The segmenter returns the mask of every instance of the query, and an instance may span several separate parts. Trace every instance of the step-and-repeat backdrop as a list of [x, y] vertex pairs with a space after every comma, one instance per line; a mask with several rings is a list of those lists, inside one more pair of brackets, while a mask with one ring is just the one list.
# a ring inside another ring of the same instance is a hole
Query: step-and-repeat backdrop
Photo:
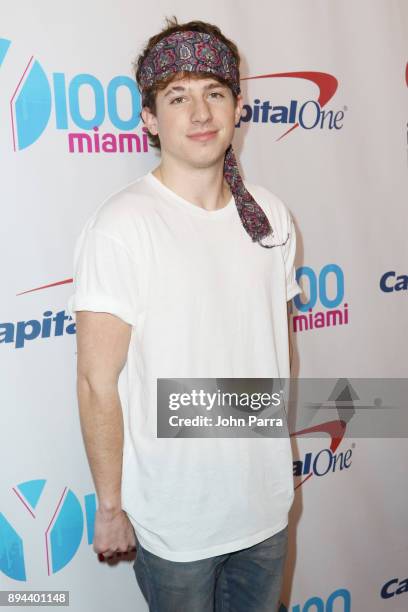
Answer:
[[[139, 117], [140, 101], [131, 65], [147, 38], [162, 29], [165, 16], [176, 15], [180, 22], [198, 19], [215, 23], [238, 44], [242, 57], [242, 86], [246, 103], [233, 141], [246, 178], [275, 192], [292, 211], [298, 233], [297, 275], [305, 294], [295, 300], [291, 325], [295, 348], [294, 377], [407, 377], [407, 305], [408, 291], [407, 238], [408, 4], [403, 0], [321, 0], [277, 2], [157, 0], [150, 4], [128, 0], [59, 2], [2, 2], [0, 25], [0, 170], [2, 281], [0, 340], [2, 381], [0, 503], [0, 590], [70, 590], [70, 608], [76, 611], [147, 610], [128, 560], [113, 566], [100, 562], [92, 549], [96, 497], [80, 431], [76, 394], [76, 329], [66, 307], [72, 288], [74, 242], [88, 217], [106, 197], [159, 164], [158, 154], [149, 148]], [[407, 446], [403, 431], [400, 438], [343, 438], [334, 444], [329, 437], [293, 437], [296, 496], [290, 518], [290, 546], [280, 611], [355, 612], [402, 612], [408, 609]]]

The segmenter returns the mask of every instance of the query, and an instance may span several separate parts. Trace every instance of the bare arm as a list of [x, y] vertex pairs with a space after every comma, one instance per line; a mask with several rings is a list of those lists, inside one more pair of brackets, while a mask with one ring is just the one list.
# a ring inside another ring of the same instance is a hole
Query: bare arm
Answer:
[[116, 551], [125, 552], [133, 547], [135, 542], [130, 523], [121, 508], [121, 487], [123, 444], [123, 422], [122, 411], [118, 389], [118, 377], [126, 362], [131, 332], [131, 326], [112, 314], [86, 311], [79, 311], [76, 315], [77, 345], [77, 392], [81, 427], [86, 451], [98, 498], [98, 507], [95, 525], [94, 552], [106, 553], [108, 559]]

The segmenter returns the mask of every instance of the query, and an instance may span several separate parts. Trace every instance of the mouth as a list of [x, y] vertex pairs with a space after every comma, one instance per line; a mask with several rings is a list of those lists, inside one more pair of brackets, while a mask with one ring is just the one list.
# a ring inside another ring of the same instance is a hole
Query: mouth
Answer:
[[212, 139], [216, 136], [217, 131], [205, 131], [207, 132], [203, 132], [189, 135], [187, 136], [192, 140], [201, 142], [205, 142]]

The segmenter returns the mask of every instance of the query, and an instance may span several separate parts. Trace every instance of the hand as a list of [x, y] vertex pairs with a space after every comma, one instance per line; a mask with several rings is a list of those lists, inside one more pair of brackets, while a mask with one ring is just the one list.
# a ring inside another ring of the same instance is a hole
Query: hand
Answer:
[[114, 511], [103, 511], [98, 508], [95, 517], [95, 524], [93, 546], [93, 550], [105, 559], [111, 559], [118, 554], [127, 553], [136, 549], [136, 536], [132, 525], [126, 513], [121, 509]]

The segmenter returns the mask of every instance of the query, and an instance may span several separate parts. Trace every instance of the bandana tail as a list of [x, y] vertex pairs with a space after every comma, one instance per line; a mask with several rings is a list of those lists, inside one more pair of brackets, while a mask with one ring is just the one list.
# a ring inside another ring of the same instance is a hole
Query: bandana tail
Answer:
[[[246, 188], [241, 177], [235, 155], [231, 144], [225, 153], [224, 168], [224, 176], [231, 189], [241, 221], [245, 229], [251, 238], [253, 242], [258, 242], [263, 248], [271, 248], [276, 245], [271, 243], [273, 240], [273, 231], [268, 219], [264, 212]], [[261, 243], [262, 240], [266, 240], [266, 244]]]

